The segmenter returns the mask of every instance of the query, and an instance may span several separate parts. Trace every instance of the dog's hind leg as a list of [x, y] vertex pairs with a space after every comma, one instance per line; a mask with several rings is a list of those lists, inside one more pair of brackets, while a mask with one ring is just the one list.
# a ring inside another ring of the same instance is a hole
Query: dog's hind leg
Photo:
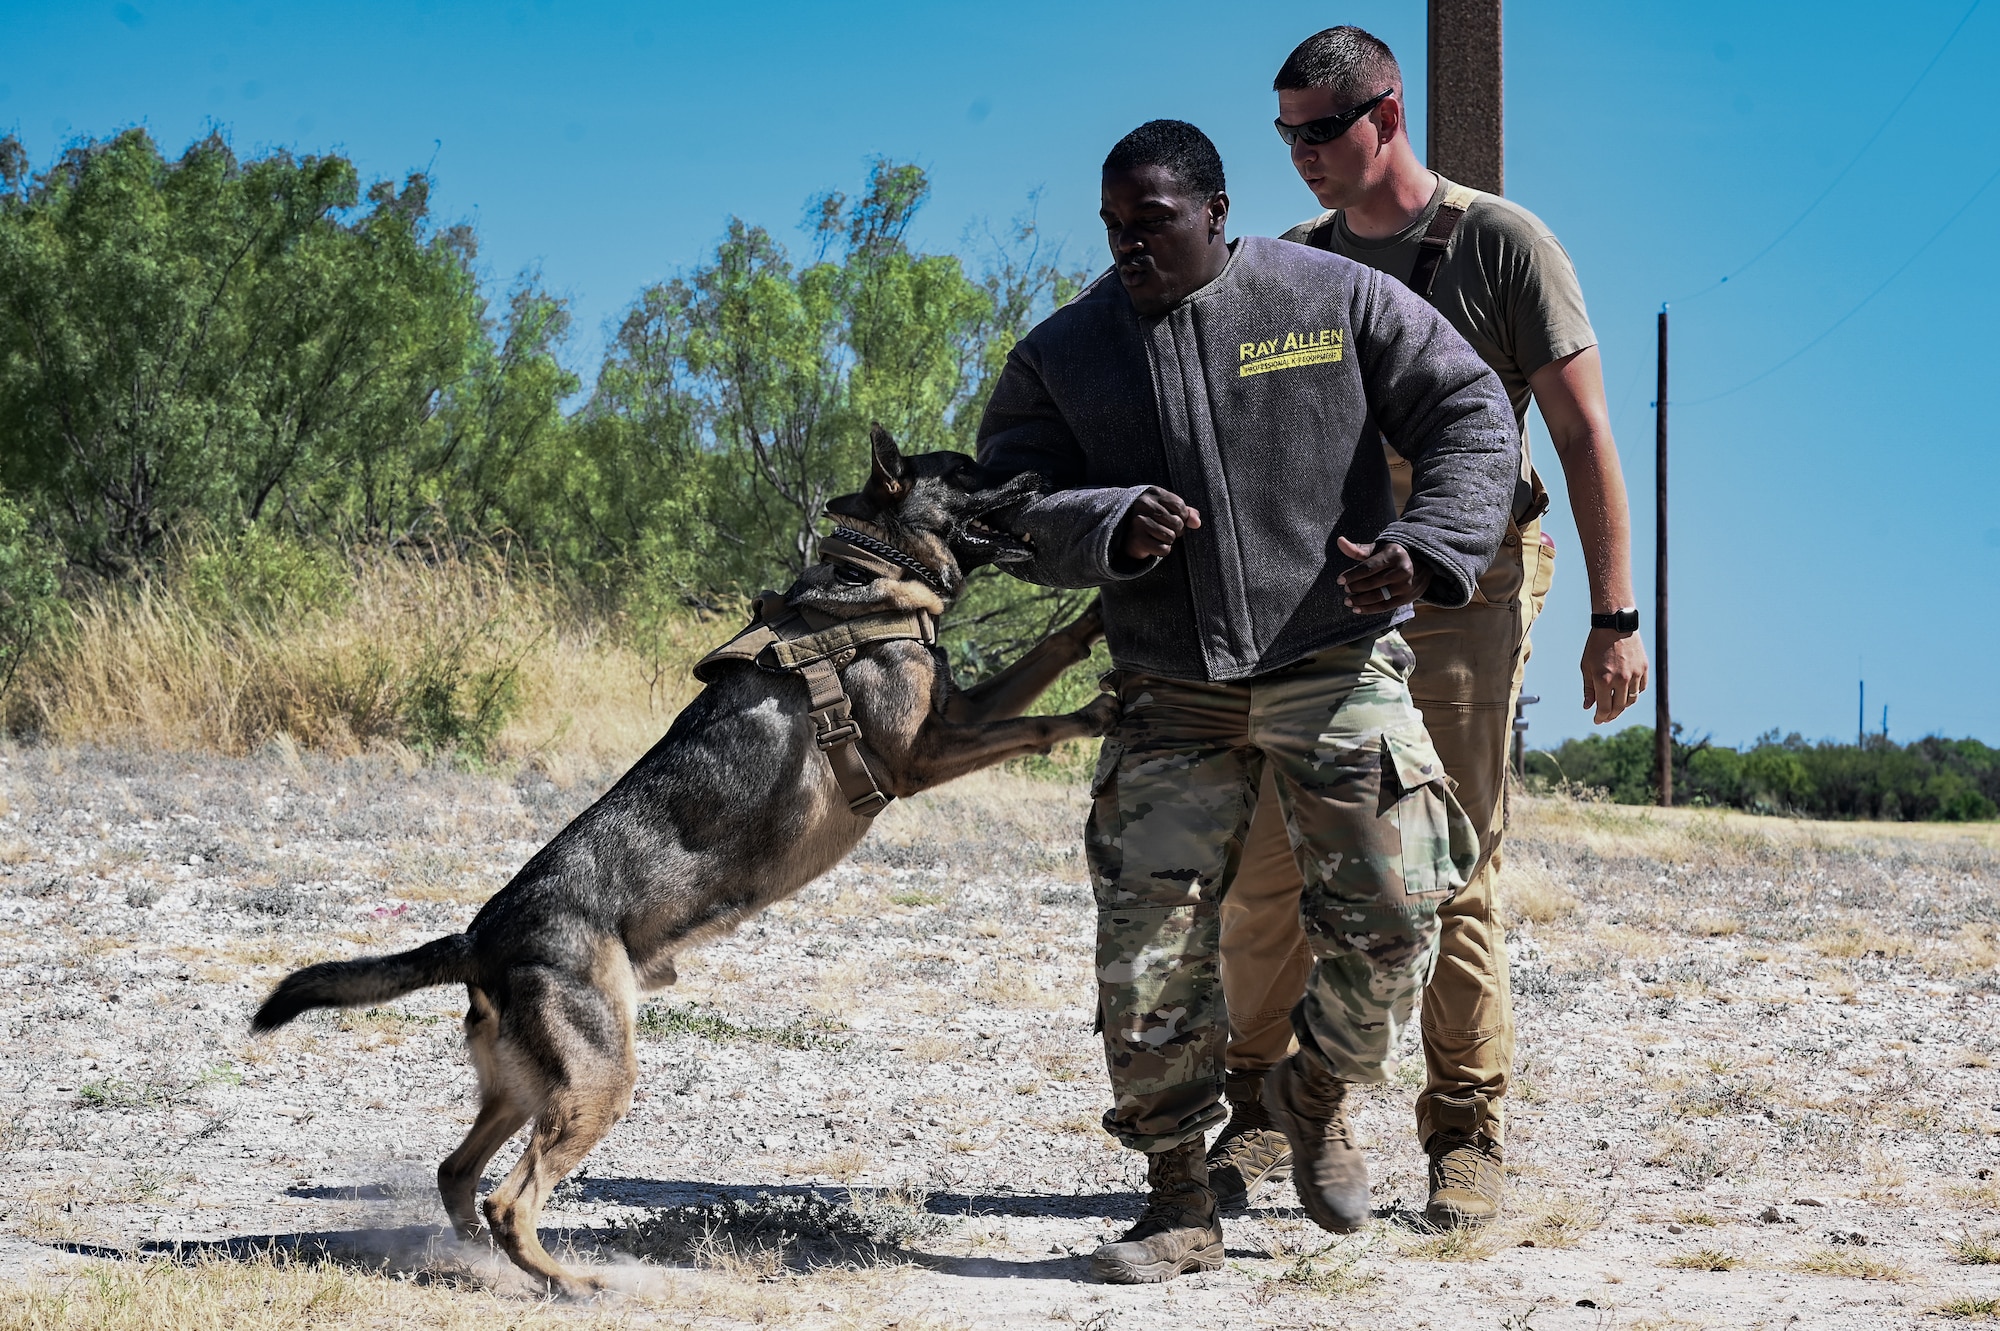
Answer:
[[519, 1088], [508, 1087], [497, 1061], [498, 1014], [488, 996], [477, 987], [468, 986], [469, 1005], [464, 1024], [468, 1048], [477, 1073], [481, 1104], [476, 1121], [462, 1143], [438, 1168], [438, 1183], [443, 1204], [458, 1236], [468, 1240], [478, 1236], [480, 1224], [476, 1200], [477, 1186], [492, 1155], [531, 1117], [531, 1109], [520, 1106]]
[[629, 1108], [638, 1073], [633, 1038], [636, 990], [622, 947], [615, 947], [616, 957], [599, 966], [592, 987], [556, 980], [545, 971], [539, 994], [516, 993], [508, 1016], [521, 1015], [521, 1027], [503, 1030], [499, 1055], [504, 1063], [518, 1058], [545, 1069], [551, 1089], [538, 1111], [527, 1148], [507, 1179], [484, 1201], [483, 1210], [496, 1242], [520, 1268], [545, 1280], [554, 1291], [571, 1298], [584, 1298], [602, 1287], [599, 1281], [567, 1272], [542, 1246], [537, 1231], [540, 1211], [550, 1192], [604, 1137]]
[[481, 1229], [476, 1201], [477, 1187], [485, 1167], [497, 1150], [525, 1124], [530, 1116], [501, 1094], [483, 1101], [475, 1123], [462, 1143], [439, 1167], [438, 1176], [441, 1198], [455, 1231], [465, 1240], [476, 1238]]

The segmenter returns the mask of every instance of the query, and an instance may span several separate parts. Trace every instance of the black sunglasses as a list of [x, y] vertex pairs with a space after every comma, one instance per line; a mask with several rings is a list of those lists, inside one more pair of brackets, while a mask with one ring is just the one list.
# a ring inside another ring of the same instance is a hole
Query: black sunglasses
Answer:
[[1341, 136], [1382, 101], [1393, 94], [1394, 88], [1384, 91], [1343, 113], [1293, 125], [1280, 120], [1274, 120], [1274, 125], [1281, 139], [1288, 147], [1302, 140], [1309, 145], [1321, 145]]

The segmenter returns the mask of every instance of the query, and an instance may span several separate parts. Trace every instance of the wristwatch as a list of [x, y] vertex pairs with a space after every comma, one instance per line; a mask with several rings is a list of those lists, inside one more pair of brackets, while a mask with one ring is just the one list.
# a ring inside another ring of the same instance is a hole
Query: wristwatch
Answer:
[[1593, 613], [1590, 617], [1590, 624], [1593, 629], [1609, 629], [1621, 632], [1636, 632], [1640, 626], [1639, 612], [1635, 606], [1607, 613]]

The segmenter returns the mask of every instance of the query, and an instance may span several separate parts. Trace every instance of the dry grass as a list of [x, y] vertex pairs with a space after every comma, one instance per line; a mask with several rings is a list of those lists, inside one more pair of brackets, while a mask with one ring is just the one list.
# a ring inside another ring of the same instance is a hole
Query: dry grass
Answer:
[[243, 1262], [211, 1257], [183, 1265], [162, 1260], [127, 1264], [97, 1263], [72, 1278], [11, 1285], [0, 1300], [0, 1331], [289, 1331], [300, 1326], [387, 1327], [421, 1326], [446, 1331], [486, 1331], [497, 1326], [521, 1329], [611, 1327], [630, 1323], [624, 1311], [541, 1307], [486, 1293], [361, 1274], [334, 1264], [292, 1261], [267, 1256]]
[[694, 689], [687, 667], [733, 629], [733, 622], [703, 622], [692, 614], [655, 640], [664, 644], [651, 664], [616, 631], [548, 580], [495, 556], [439, 555], [431, 560], [358, 554], [342, 585], [304, 606], [220, 605], [194, 581], [171, 573], [140, 585], [103, 587], [68, 601], [70, 620], [54, 648], [32, 659], [9, 698], [12, 725], [58, 741], [124, 744], [175, 751], [206, 749], [241, 755], [275, 740], [340, 754], [424, 742], [450, 747], [456, 733], [494, 758], [537, 761], [561, 786], [605, 762], [632, 759], [649, 747]]
[[1575, 895], [1557, 879], [1546, 865], [1532, 859], [1508, 860], [1497, 880], [1496, 890], [1501, 910], [1506, 918], [1546, 925], [1572, 914], [1578, 905]]
[[[1644, 858], [1668, 866], [1730, 867], [1787, 859], [1798, 853], [1880, 848], [1884, 840], [1921, 847], [1973, 842], [1989, 850], [2000, 850], [2000, 824], [1824, 822], [1709, 809], [1665, 809], [1554, 797], [1523, 797], [1518, 802], [1533, 834], [1610, 859]], [[1505, 872], [1511, 874], [1520, 859], [1510, 859]]]
[[1540, 1200], [1528, 1209], [1525, 1226], [1520, 1230], [1520, 1245], [1544, 1248], [1567, 1249], [1577, 1247], [1586, 1235], [1602, 1226], [1609, 1212], [1606, 1207], [1575, 1196], [1563, 1195]]
[[780, 1166], [786, 1177], [807, 1178], [829, 1178], [842, 1183], [851, 1183], [869, 1170], [873, 1162], [869, 1154], [858, 1147], [845, 1147], [821, 1157], [789, 1162]]
[[1480, 1228], [1459, 1227], [1437, 1230], [1419, 1230], [1397, 1235], [1396, 1244], [1398, 1255], [1412, 1260], [1446, 1262], [1474, 1262], [1483, 1261], [1510, 1247], [1517, 1246], [1513, 1239], [1492, 1227]]
[[1740, 1260], [1734, 1253], [1720, 1248], [1705, 1247], [1691, 1251], [1677, 1253], [1667, 1259], [1664, 1265], [1673, 1269], [1694, 1271], [1725, 1272], [1736, 1268]]
[[1809, 1251], [1793, 1263], [1793, 1269], [1806, 1273], [1885, 1281], [1900, 1281], [1908, 1278], [1909, 1272], [1895, 1261], [1851, 1248], [1827, 1246]]

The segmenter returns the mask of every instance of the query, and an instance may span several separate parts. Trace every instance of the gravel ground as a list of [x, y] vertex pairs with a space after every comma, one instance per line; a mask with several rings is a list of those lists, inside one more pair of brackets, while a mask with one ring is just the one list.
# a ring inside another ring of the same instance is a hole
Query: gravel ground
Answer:
[[[1440, 1327], [1911, 1326], [2000, 1311], [2000, 1029], [2000, 831], [1884, 828], [1519, 800], [1508, 875], [1520, 1040], [1506, 1222], [1478, 1236], [1424, 1232], [1422, 1167], [1407, 1112], [1421, 1060], [1363, 1096], [1358, 1119], [1376, 1166], [1378, 1221], [1367, 1234], [1331, 1243], [1278, 1194], [1229, 1225], [1226, 1269], [1140, 1290], [1091, 1285], [1080, 1257], [1136, 1214], [1140, 1163], [1097, 1128], [1106, 1097], [1089, 1017], [1090, 900], [1077, 848], [1082, 792], [1060, 783], [992, 773], [892, 808], [850, 862], [730, 938], [683, 960], [680, 982], [644, 1010], [635, 1109], [550, 1204], [546, 1231], [631, 1290], [616, 1306], [621, 1324], [1276, 1326]], [[277, 977], [306, 961], [399, 949], [455, 929], [596, 791], [596, 783], [418, 766], [404, 754], [333, 762], [278, 746], [244, 761], [115, 750], [0, 747], [0, 1276], [20, 1294], [53, 1289], [79, 1269], [156, 1254], [238, 1263], [292, 1253], [509, 1302], [532, 1297], [509, 1267], [444, 1237], [431, 1174], [470, 1122], [472, 1081], [457, 1034], [461, 995], [436, 989], [376, 1011], [310, 1015], [270, 1039], [249, 1038], [246, 1017]]]

